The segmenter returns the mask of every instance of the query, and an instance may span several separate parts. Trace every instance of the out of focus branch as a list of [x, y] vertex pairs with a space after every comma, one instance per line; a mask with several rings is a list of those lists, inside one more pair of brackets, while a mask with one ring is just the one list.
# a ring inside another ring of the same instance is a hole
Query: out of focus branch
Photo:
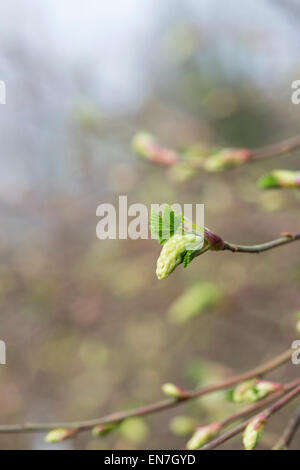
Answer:
[[[257, 425], [258, 423], [263, 426], [267, 419], [268, 419], [274, 414], [286, 405], [300, 394], [300, 385], [298, 382], [298, 385], [290, 391], [269, 407], [264, 410], [253, 418], [253, 417], [247, 420], [236, 426], [222, 435], [212, 440], [200, 450], [210, 450], [214, 449], [246, 429], [253, 422]], [[261, 432], [258, 428], [256, 432]], [[254, 446], [255, 447], [257, 440]], [[254, 430], [255, 432], [255, 425]]]
[[[165, 393], [171, 395], [171, 398], [145, 406], [129, 410], [113, 413], [105, 416], [101, 418], [84, 421], [74, 422], [48, 423], [32, 423], [0, 425], [0, 433], [15, 433], [38, 432], [52, 431], [49, 435], [48, 442], [57, 442], [74, 436], [80, 432], [91, 430], [97, 435], [104, 435], [113, 428], [112, 425], [117, 425], [129, 418], [143, 416], [163, 411], [186, 401], [200, 397], [216, 391], [226, 389], [236, 384], [262, 375], [272, 370], [289, 361], [294, 351], [293, 349], [289, 349], [267, 362], [245, 373], [233, 377], [217, 384], [191, 391], [185, 390], [169, 383], [169, 387], [164, 388]], [[170, 392], [170, 385], [172, 390]]]
[[298, 408], [288, 423], [282, 435], [278, 441], [273, 448], [273, 450], [284, 450], [288, 449], [290, 444], [300, 425], [300, 407], [298, 407]]
[[178, 164], [183, 164], [193, 170], [202, 169], [211, 172], [220, 171], [254, 161], [268, 158], [290, 153], [300, 148], [300, 135], [279, 142], [274, 144], [255, 149], [239, 148], [231, 148], [209, 149], [202, 146], [193, 146], [182, 152], [178, 152], [172, 149], [163, 146], [156, 142], [155, 138], [148, 133], [140, 132], [134, 136], [132, 144], [134, 151], [142, 158], [154, 164], [163, 165], [169, 167], [175, 166]]
[[[297, 380], [282, 386], [265, 398], [240, 411], [225, 418], [218, 422], [197, 428], [191, 439], [187, 442], [187, 449], [192, 450], [196, 450], [204, 446], [206, 442], [210, 442], [206, 445], [205, 449], [209, 449], [214, 447], [216, 441], [221, 443], [224, 442], [239, 432], [240, 427], [236, 426], [233, 430], [224, 433], [219, 437], [212, 440], [213, 437], [219, 434], [222, 429], [234, 422], [238, 421], [247, 416], [251, 416], [257, 411], [264, 408], [275, 400], [282, 396], [282, 395], [296, 387], [300, 383], [300, 379]], [[234, 435], [230, 434], [234, 429]], [[248, 385], [244, 383], [243, 386]], [[250, 421], [249, 419], [246, 424]]]

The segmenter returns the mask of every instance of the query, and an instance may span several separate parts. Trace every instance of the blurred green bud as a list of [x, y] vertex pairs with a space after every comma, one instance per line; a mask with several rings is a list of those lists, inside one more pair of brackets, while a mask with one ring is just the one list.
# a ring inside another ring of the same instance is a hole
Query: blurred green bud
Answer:
[[208, 309], [219, 305], [223, 297], [223, 290], [218, 285], [208, 282], [198, 282], [187, 289], [173, 302], [168, 312], [168, 317], [171, 322], [179, 324], [184, 323], [207, 310]]
[[187, 450], [196, 450], [202, 447], [218, 434], [222, 427], [222, 424], [219, 422], [215, 422], [209, 425], [197, 428], [195, 432], [191, 438], [188, 442], [186, 446]]
[[252, 395], [250, 392], [250, 401], [254, 401], [252, 402], [258, 401], [270, 394], [282, 388], [282, 386], [280, 383], [263, 380], [259, 380], [255, 385], [252, 391]]
[[214, 151], [216, 152], [216, 151], [220, 149], [214, 149], [214, 150], [208, 147], [208, 146], [202, 143], [198, 143], [190, 145], [183, 150], [182, 155], [183, 159], [191, 164], [196, 167], [199, 168], [203, 165], [203, 161]]
[[179, 159], [178, 154], [174, 151], [165, 147], [160, 146], [155, 140], [153, 136], [146, 132], [139, 132], [133, 137], [132, 142], [132, 147], [136, 154], [154, 163], [170, 166], [176, 163]]
[[258, 180], [258, 186], [264, 189], [275, 188], [285, 187], [290, 188], [300, 188], [300, 171], [280, 170], [275, 170], [270, 173], [263, 176]]
[[191, 433], [195, 430], [196, 426], [196, 422], [193, 418], [186, 416], [175, 416], [171, 421], [169, 426], [172, 433], [178, 436], [183, 436], [187, 435]]
[[58, 428], [51, 431], [47, 434], [45, 438], [45, 442], [50, 443], [55, 443], [60, 442], [72, 437], [77, 433], [77, 429], [70, 429]]
[[246, 450], [253, 450], [256, 446], [260, 439], [261, 438], [267, 416], [264, 412], [262, 414], [256, 417], [250, 421], [245, 430], [243, 436], [243, 443]]
[[257, 381], [257, 379], [251, 379], [253, 380], [246, 381], [239, 384], [233, 389], [231, 396], [232, 401], [235, 403], [241, 403], [247, 401], [249, 401], [249, 398]]
[[162, 390], [165, 395], [176, 398], [183, 398], [185, 395], [185, 393], [183, 389], [179, 387], [172, 383], [166, 383], [162, 385]]
[[197, 250], [198, 248], [200, 252], [204, 251], [208, 248], [208, 244], [202, 237], [192, 233], [187, 233], [183, 234], [179, 233], [173, 236], [164, 244], [160, 255], [157, 262], [157, 267], [156, 272], [158, 279], [163, 279], [168, 277], [174, 270], [178, 265], [182, 263], [185, 255], [187, 251], [192, 249]]
[[168, 176], [169, 174], [171, 180], [177, 183], [182, 183], [189, 180], [197, 174], [197, 170], [190, 165], [184, 162], [180, 162], [175, 165], [171, 166], [170, 171], [169, 169]]
[[240, 165], [244, 163], [251, 158], [251, 151], [247, 149], [241, 148], [225, 148], [210, 156], [205, 160], [204, 165], [204, 169], [210, 172], [222, 171], [228, 168]]
[[280, 383], [263, 380], [254, 379], [249, 381], [241, 383], [233, 390], [231, 395], [231, 399], [234, 403], [251, 402], [255, 402], [260, 400], [268, 395], [273, 392], [279, 390], [282, 386]]
[[127, 440], [135, 445], [139, 445], [146, 441], [149, 437], [149, 430], [148, 426], [146, 422], [143, 418], [137, 417], [133, 417], [123, 421], [120, 425], [119, 430], [120, 435]]
[[144, 132], [139, 132], [133, 137], [132, 142], [132, 147], [136, 154], [143, 157], [147, 158], [149, 150], [149, 146], [154, 142], [154, 138], [150, 133]]
[[114, 430], [118, 427], [119, 423], [110, 423], [112, 424], [108, 424], [100, 425], [102, 424], [95, 426], [92, 430], [92, 435], [95, 437], [101, 437], [105, 436]]

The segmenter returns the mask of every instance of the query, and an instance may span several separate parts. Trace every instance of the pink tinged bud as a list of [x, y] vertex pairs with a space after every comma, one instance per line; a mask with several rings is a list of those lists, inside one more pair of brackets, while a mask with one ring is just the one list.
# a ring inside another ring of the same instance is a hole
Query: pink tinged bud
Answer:
[[184, 436], [189, 435], [195, 430], [197, 424], [195, 420], [195, 419], [192, 418], [188, 416], [175, 416], [171, 421], [169, 426], [171, 431], [174, 435], [180, 436]]
[[95, 437], [101, 437], [105, 436], [114, 430], [115, 430], [119, 423], [110, 423], [112, 424], [108, 424], [100, 425], [102, 424], [95, 426], [92, 430], [92, 435]]
[[232, 401], [236, 403], [249, 402], [255, 402], [260, 400], [265, 397], [271, 393], [276, 391], [282, 388], [282, 385], [280, 383], [263, 380], [254, 379], [240, 384], [233, 390], [232, 397]]
[[234, 388], [232, 395], [232, 401], [235, 403], [240, 403], [245, 402], [250, 400], [253, 393], [253, 390], [255, 385], [257, 381], [257, 379], [253, 379], [239, 384]]
[[79, 430], [75, 429], [69, 429], [59, 428], [51, 431], [46, 435], [45, 440], [48, 443], [54, 443], [61, 442], [65, 440], [75, 436]]
[[139, 132], [133, 137], [132, 142], [132, 147], [133, 149], [139, 156], [147, 158], [149, 146], [150, 145], [152, 144], [154, 140], [152, 135], [148, 133], [144, 132]]
[[266, 413], [262, 413], [262, 414], [256, 417], [250, 421], [245, 430], [243, 436], [243, 443], [246, 450], [253, 450], [256, 446], [261, 438], [265, 423], [267, 418], [268, 418], [268, 414]]
[[156, 143], [152, 135], [145, 132], [140, 132], [133, 137], [132, 144], [133, 150], [140, 156], [151, 161], [155, 163], [160, 164], [167, 166], [173, 165], [177, 162], [179, 158], [177, 153], [170, 149], [163, 147]]
[[273, 382], [264, 380], [259, 380], [255, 385], [255, 389], [258, 399], [259, 399], [263, 398], [269, 394], [281, 389], [282, 388], [282, 384], [277, 382]]
[[235, 166], [240, 165], [251, 159], [253, 153], [249, 149], [241, 148], [225, 148], [207, 158], [204, 163], [204, 168], [208, 171], [214, 172], [219, 171]]
[[211, 424], [206, 426], [198, 427], [193, 435], [185, 447], [189, 450], [196, 450], [202, 447], [218, 434], [222, 427], [222, 424], [219, 422], [215, 422]]
[[205, 228], [205, 239], [208, 243], [211, 250], [220, 250], [224, 249], [225, 243], [223, 239], [218, 235], [212, 232]]
[[172, 383], [166, 383], [162, 385], [162, 390], [165, 395], [176, 398], [185, 398], [188, 396], [188, 392]]
[[283, 187], [290, 188], [295, 188], [300, 187], [300, 172], [293, 171], [287, 170], [275, 170], [270, 173], [263, 176], [259, 179], [258, 184], [262, 189], [277, 188]]

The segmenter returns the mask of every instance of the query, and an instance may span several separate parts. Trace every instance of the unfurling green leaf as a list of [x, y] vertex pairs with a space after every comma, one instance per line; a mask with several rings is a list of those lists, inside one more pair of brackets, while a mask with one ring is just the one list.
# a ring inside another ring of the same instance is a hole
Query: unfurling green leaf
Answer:
[[207, 249], [207, 243], [203, 248], [203, 238], [195, 234], [191, 233], [184, 234], [176, 234], [172, 237], [165, 243], [163, 247], [160, 255], [157, 262], [157, 267], [156, 272], [158, 279], [163, 279], [168, 277], [174, 270], [178, 265], [182, 263], [187, 252], [193, 247], [198, 251]]

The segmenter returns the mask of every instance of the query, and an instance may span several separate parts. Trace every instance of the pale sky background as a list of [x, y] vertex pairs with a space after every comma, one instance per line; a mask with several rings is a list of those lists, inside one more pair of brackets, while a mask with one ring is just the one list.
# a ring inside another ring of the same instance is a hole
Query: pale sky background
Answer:
[[206, 67], [215, 59], [231, 77], [237, 75], [256, 82], [268, 93], [274, 93], [288, 100], [291, 80], [298, 78], [300, 41], [299, 36], [300, 9], [294, 1], [296, 11], [279, 6], [285, 1], [254, 0], [246, 2], [238, 0], [100, 0], [12, 0], [0, 3], [1, 25], [0, 30], [0, 79], [5, 81], [7, 88], [7, 104], [0, 107], [0, 137], [2, 146], [0, 179], [1, 187], [0, 196], [18, 200], [31, 182], [31, 178], [38, 180], [49, 177], [59, 161], [61, 174], [64, 170], [60, 158], [68, 149], [68, 136], [65, 125], [74, 104], [83, 97], [93, 101], [101, 110], [103, 116], [120, 116], [136, 112], [155, 91], [157, 85], [176, 75], [177, 67], [166, 52], [166, 38], [173, 27], [191, 23], [197, 26], [203, 46], [197, 58], [201, 67]]

